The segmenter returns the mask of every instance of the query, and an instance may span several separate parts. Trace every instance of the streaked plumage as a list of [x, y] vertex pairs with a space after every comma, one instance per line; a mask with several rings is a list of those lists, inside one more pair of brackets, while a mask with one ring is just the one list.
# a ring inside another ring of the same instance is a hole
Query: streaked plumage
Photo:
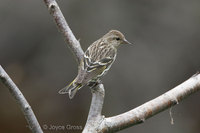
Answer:
[[75, 96], [76, 92], [81, 88], [86, 85], [91, 85], [91, 84], [96, 82], [99, 78], [106, 74], [107, 72], [110, 68], [112, 64], [115, 60], [117, 53], [117, 49], [119, 45], [124, 44], [130, 44], [125, 38], [123, 34], [120, 32], [116, 30], [112, 30], [108, 32], [108, 33], [88, 47], [88, 48], [85, 52], [84, 56], [79, 66], [78, 74], [76, 78], [67, 86], [59, 91], [59, 94], [62, 94], [69, 93], [70, 100], [71, 99]]

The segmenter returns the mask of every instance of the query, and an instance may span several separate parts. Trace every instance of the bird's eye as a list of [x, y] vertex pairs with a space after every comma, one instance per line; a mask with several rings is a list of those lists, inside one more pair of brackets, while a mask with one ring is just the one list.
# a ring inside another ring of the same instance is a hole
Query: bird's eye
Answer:
[[121, 39], [118, 37], [114, 39], [118, 40], [117, 41]]

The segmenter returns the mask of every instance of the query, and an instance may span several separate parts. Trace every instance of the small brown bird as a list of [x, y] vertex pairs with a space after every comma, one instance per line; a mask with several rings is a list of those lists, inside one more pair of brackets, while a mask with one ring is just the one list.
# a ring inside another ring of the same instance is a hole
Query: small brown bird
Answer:
[[126, 40], [123, 34], [119, 31], [115, 30], [111, 30], [101, 38], [88, 47], [88, 48], [85, 52], [84, 56], [79, 66], [78, 74], [76, 78], [67, 86], [59, 91], [59, 94], [64, 94], [69, 93], [69, 98], [72, 99], [75, 95], [77, 91], [85, 85], [92, 86], [99, 80], [99, 78], [106, 74], [115, 60], [117, 54], [117, 50], [120, 45], [123, 44], [132, 44]]

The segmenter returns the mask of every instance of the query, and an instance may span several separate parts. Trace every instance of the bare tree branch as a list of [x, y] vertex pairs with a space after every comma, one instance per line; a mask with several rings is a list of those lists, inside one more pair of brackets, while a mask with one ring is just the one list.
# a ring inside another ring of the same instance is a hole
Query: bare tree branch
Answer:
[[[104, 100], [104, 97], [105, 93], [103, 84], [98, 84], [94, 89], [93, 91], [92, 89], [92, 100], [89, 113], [88, 116], [88, 117], [85, 128], [84, 127], [83, 133], [93, 133], [97, 131], [97, 128], [100, 125], [104, 118], [101, 114], [102, 109]], [[95, 126], [96, 128], [94, 128]]]
[[43, 133], [43, 132], [35, 116], [33, 110], [32, 112], [31, 106], [30, 106], [25, 98], [19, 89], [11, 79], [5, 71], [1, 66], [0, 64], [0, 79], [4, 85], [8, 88], [10, 92], [15, 99], [16, 101], [19, 105], [26, 119], [29, 126], [28, 126], [33, 133]]
[[[103, 105], [104, 97], [104, 89], [103, 84], [99, 84], [92, 92], [92, 100], [88, 117], [86, 125], [83, 131], [83, 133], [87, 133], [108, 132], [115, 132], [143, 122], [147, 119], [164, 110], [168, 108], [177, 104], [182, 100], [191, 94], [194, 93], [200, 89], [200, 76], [199, 74], [192, 77], [180, 85], [160, 96], [134, 109], [122, 114], [115, 116], [107, 118], [104, 118], [104, 117], [101, 113]], [[48, 8], [50, 13], [53, 17], [57, 25], [59, 30], [64, 34], [65, 39], [76, 58], [79, 63], [80, 63], [84, 53], [79, 43], [73, 34], [66, 21], [58, 5], [55, 0], [44, 0], [44, 1]]]
[[72, 32], [65, 19], [56, 1], [54, 0], [44, 0], [45, 3], [50, 13], [54, 19], [58, 28], [64, 36], [65, 40], [68, 44], [69, 47], [76, 58], [76, 60], [77, 60], [79, 64], [82, 58], [84, 53], [81, 47], [79, 42], [76, 38]]
[[107, 118], [106, 117], [99, 128], [99, 131], [102, 132], [115, 132], [134, 125], [142, 123], [147, 119], [155, 115], [160, 112], [165, 110], [172, 106], [173, 106], [177, 104], [184, 99], [190, 95], [200, 90], [200, 74], [196, 74], [189, 79], [171, 90], [152, 100], [134, 109], [122, 114], [115, 116]]

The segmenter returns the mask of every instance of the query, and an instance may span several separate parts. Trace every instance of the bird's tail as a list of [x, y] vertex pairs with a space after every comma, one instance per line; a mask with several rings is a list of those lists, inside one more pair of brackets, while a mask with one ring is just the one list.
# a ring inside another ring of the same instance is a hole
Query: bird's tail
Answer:
[[75, 95], [78, 90], [83, 86], [80, 84], [75, 83], [75, 80], [73, 80], [70, 84], [62, 89], [57, 93], [62, 94], [70, 93], [69, 94], [69, 98], [72, 99]]

